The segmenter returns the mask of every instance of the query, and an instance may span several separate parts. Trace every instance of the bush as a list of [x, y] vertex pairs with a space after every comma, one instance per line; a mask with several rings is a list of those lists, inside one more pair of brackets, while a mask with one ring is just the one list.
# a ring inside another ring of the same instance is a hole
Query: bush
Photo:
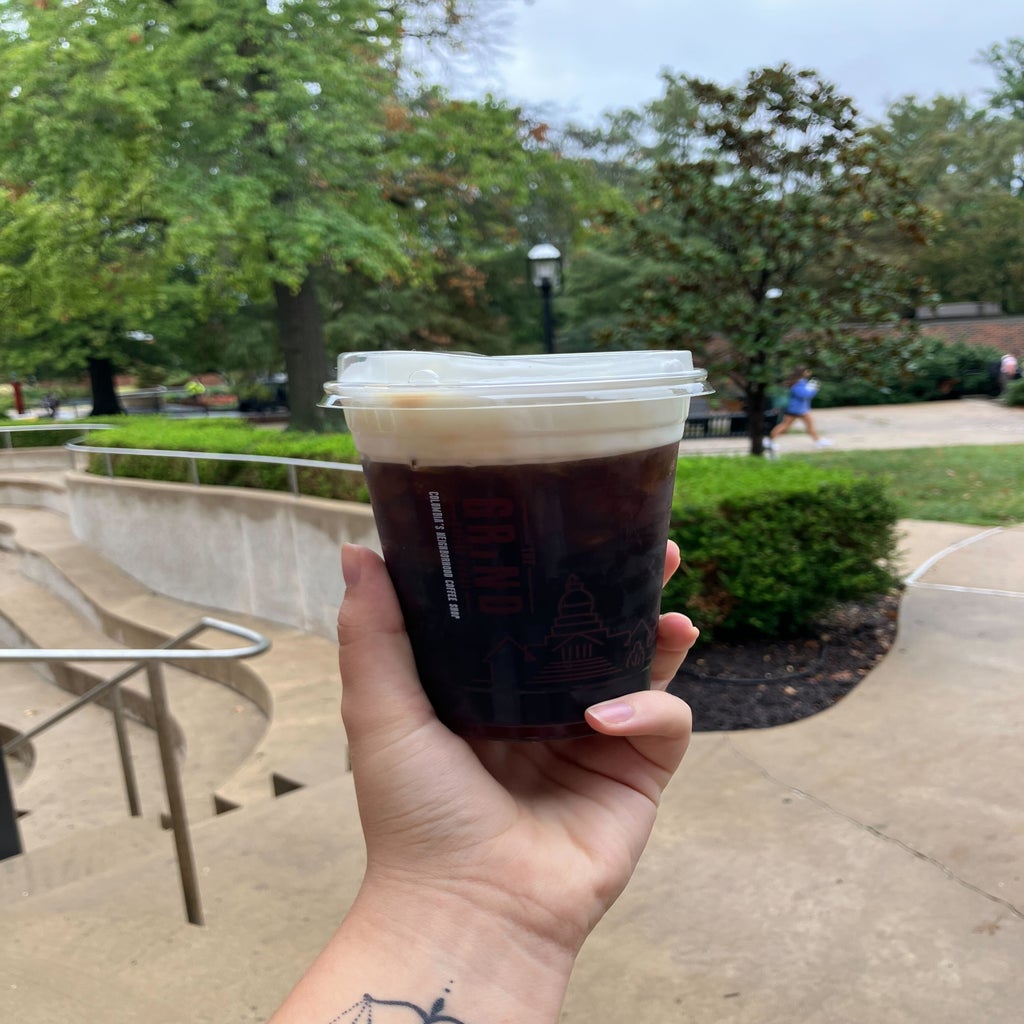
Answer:
[[821, 382], [821, 389], [814, 399], [814, 408], [826, 408], [894, 404], [910, 401], [900, 390], [889, 387], [883, 387], [861, 380], [839, 380], [823, 378]]
[[681, 546], [682, 567], [665, 589], [663, 608], [686, 612], [701, 629], [704, 640], [798, 635], [837, 602], [881, 595], [898, 585], [893, 569], [898, 511], [881, 480], [856, 477], [846, 471], [825, 469], [813, 464], [727, 458], [681, 459], [669, 534]]
[[1024, 406], [1024, 379], [1021, 379], [1010, 382], [1003, 397], [1003, 402], [1008, 405], [1013, 406]]
[[998, 378], [992, 373], [1002, 354], [995, 348], [973, 346], [963, 342], [946, 342], [938, 338], [925, 336], [923, 340], [925, 351], [906, 374], [882, 387], [862, 380], [829, 377], [826, 367], [821, 372], [822, 388], [814, 403], [819, 408], [873, 404], [905, 403], [951, 399], [975, 395], [994, 397], [998, 392]]
[[[282, 432], [261, 429], [241, 421], [224, 420], [202, 421], [147, 417], [131, 421], [106, 432], [92, 443], [106, 447], [114, 447], [256, 455], [358, 464], [359, 459], [350, 435]], [[203, 484], [289, 490], [287, 467], [279, 465], [196, 459], [197, 477]], [[316, 467], [299, 467], [296, 472], [299, 492], [306, 495], [344, 500], [368, 501], [363, 475]], [[172, 482], [189, 482], [189, 460], [139, 455], [111, 456], [114, 475]], [[88, 471], [104, 475], [107, 465], [103, 455], [92, 455]]]

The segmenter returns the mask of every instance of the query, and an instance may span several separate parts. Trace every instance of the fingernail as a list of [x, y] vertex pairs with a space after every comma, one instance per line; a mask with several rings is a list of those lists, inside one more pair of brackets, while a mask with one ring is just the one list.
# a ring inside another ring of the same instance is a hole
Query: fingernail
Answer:
[[632, 718], [634, 714], [634, 707], [627, 702], [613, 701], [593, 706], [589, 710], [590, 714], [604, 724], [619, 724]]
[[358, 583], [361, 573], [362, 549], [356, 545], [347, 543], [342, 546], [341, 559], [343, 578], [347, 588], [352, 588]]

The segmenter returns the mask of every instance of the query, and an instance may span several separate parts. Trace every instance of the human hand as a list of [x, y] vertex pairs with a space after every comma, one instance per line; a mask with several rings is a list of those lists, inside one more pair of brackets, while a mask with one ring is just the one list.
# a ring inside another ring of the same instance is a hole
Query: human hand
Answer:
[[[382, 918], [422, 918], [434, 938], [468, 929], [478, 936], [492, 925], [506, 946], [537, 950], [538, 956], [571, 963], [587, 935], [625, 886], [649, 837], [660, 796], [686, 751], [691, 727], [689, 708], [664, 690], [698, 635], [687, 617], [674, 613], [661, 617], [651, 689], [590, 708], [586, 716], [596, 735], [582, 739], [525, 743], [460, 739], [439, 722], [419, 682], [399, 606], [381, 558], [366, 549], [346, 545], [342, 558], [347, 588], [338, 623], [343, 694], [342, 707], [367, 851], [367, 872], [359, 900]], [[679, 566], [679, 550], [670, 542], [665, 579]]]

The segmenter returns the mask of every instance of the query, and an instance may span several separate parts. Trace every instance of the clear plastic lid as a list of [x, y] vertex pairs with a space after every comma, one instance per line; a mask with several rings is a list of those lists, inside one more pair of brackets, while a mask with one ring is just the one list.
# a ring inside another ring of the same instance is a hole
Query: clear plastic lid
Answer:
[[467, 353], [402, 351], [351, 352], [338, 357], [338, 380], [326, 383], [323, 407], [393, 408], [397, 406], [443, 407], [451, 404], [462, 408], [554, 404], [600, 401], [647, 401], [661, 397], [688, 397], [712, 393], [706, 382], [706, 371], [693, 366], [690, 351], [626, 351], [622, 352], [489, 356]]

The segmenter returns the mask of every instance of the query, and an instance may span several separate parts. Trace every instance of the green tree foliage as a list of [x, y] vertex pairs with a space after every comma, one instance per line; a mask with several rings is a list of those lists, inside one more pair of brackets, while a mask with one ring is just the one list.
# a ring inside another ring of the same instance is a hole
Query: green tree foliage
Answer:
[[[862, 374], [869, 365], [887, 376], [913, 353], [909, 327], [900, 325], [900, 312], [915, 303], [923, 284], [905, 269], [904, 249], [925, 240], [930, 218], [897, 165], [886, 157], [858, 121], [852, 103], [814, 73], [784, 66], [753, 71], [741, 88], [727, 88], [691, 77], [667, 78], [664, 108], [674, 110], [670, 152], [657, 159], [645, 203], [633, 224], [635, 252], [658, 262], [659, 268], [637, 296], [624, 341], [644, 346], [691, 347], [722, 384], [724, 374], [743, 394], [750, 416], [752, 453], [760, 455], [767, 390], [796, 365], [817, 365], [821, 351], [828, 351], [832, 366], [845, 365]], [[869, 330], [848, 331], [850, 323], [868, 325]]]
[[[449, 347], [484, 352], [537, 351], [541, 346], [537, 300], [526, 274], [526, 251], [539, 239], [552, 239], [566, 253], [579, 252], [591, 233], [593, 212], [615, 202], [616, 190], [600, 178], [589, 163], [568, 158], [547, 124], [491, 96], [479, 101], [455, 100], [437, 88], [425, 88], [413, 95], [396, 95], [385, 111], [388, 131], [378, 168], [379, 187], [391, 206], [390, 218], [405, 259], [401, 268], [377, 280], [350, 268], [317, 267], [314, 275], [329, 353], [361, 349]], [[267, 303], [247, 308], [249, 329], [273, 314]], [[217, 330], [234, 337], [237, 323], [226, 319]], [[234, 344], [225, 359], [243, 354]]]
[[564, 249], [571, 249], [585, 229], [585, 204], [600, 205], [596, 194], [608, 191], [578, 162], [564, 159], [546, 124], [526, 117], [521, 111], [491, 97], [477, 102], [454, 100], [437, 89], [428, 89], [391, 108], [382, 186], [394, 207], [393, 217], [408, 258], [407, 273], [374, 282], [334, 276], [323, 279], [329, 318], [327, 331], [336, 349], [447, 346], [489, 352], [537, 348], [540, 340], [526, 283], [525, 253], [539, 238], [548, 238]]
[[[397, 91], [408, 37], [459, 33], [476, 0], [280, 0], [241, 0], [226, 6], [209, 0], [139, 0], [113, 5], [7, 0], [0, 43], [0, 178], [5, 191], [0, 202], [0, 295], [5, 338], [40, 337], [51, 325], [108, 315], [112, 306], [133, 329], [148, 330], [175, 303], [187, 302], [197, 322], [247, 304], [273, 303], [297, 426], [320, 426], [315, 404], [328, 371], [315, 275], [321, 270], [379, 281], [404, 272], [409, 260], [379, 173], [386, 161], [387, 111]], [[115, 358], [118, 332], [96, 354]]]
[[675, 159], [685, 152], [689, 138], [684, 126], [693, 105], [688, 93], [669, 89], [664, 97], [639, 110], [625, 109], [606, 113], [598, 127], [568, 125], [561, 144], [574, 161], [586, 167], [593, 180], [606, 186], [600, 196], [592, 195], [586, 207], [586, 229], [574, 250], [563, 299], [559, 303], [563, 323], [561, 343], [571, 350], [590, 350], [605, 346], [620, 333], [626, 320], [629, 301], [643, 291], [644, 283], [659, 272], [659, 263], [634, 247], [630, 225], [635, 212], [647, 207], [647, 185], [658, 163]]
[[993, 109], [1002, 110], [1019, 119], [1024, 119], [1024, 37], [1012, 37], [1004, 42], [995, 44], [982, 53], [982, 59], [992, 68], [997, 80], [997, 87], [991, 94], [990, 102]]
[[913, 264], [927, 277], [940, 299], [947, 301], [997, 301], [1009, 313], [1024, 312], [1024, 182], [1024, 118], [1007, 117], [990, 109], [974, 109], [965, 98], [940, 96], [924, 104], [911, 97], [892, 106], [876, 133], [887, 154], [901, 165], [918, 185], [920, 198], [938, 213], [932, 244], [916, 252]]

